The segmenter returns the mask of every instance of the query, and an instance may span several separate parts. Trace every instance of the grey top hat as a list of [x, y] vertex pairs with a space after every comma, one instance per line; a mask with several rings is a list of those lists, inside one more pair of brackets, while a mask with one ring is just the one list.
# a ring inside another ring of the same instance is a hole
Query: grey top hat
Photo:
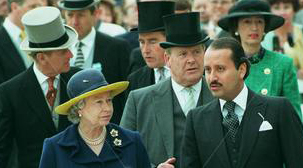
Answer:
[[87, 9], [99, 3], [101, 1], [99, 0], [62, 0], [57, 2], [58, 6], [59, 7], [65, 10], [82, 10]]
[[63, 23], [59, 9], [52, 7], [39, 7], [34, 9], [27, 12], [22, 18], [22, 22], [25, 28], [26, 33], [27, 37], [20, 45], [21, 50], [28, 51], [47, 51], [64, 49], [68, 48], [76, 42], [78, 35], [74, 29], [66, 25], [63, 25]]

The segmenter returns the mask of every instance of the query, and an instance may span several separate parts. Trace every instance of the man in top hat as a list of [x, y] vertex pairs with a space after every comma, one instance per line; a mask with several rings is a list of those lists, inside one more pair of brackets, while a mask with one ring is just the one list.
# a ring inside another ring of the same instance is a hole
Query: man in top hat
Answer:
[[[72, 46], [71, 50], [75, 57], [71, 61], [71, 65], [82, 68], [92, 68], [100, 70], [108, 81], [109, 83], [113, 83], [127, 79], [127, 70], [129, 63], [129, 58], [130, 50], [129, 46], [127, 42], [121, 39], [115, 38], [105, 34], [96, 31], [94, 27], [97, 14], [96, 7], [100, 0], [63, 0], [58, 2], [58, 6], [63, 10], [66, 21], [68, 25], [72, 27], [77, 31], [79, 35], [78, 42]], [[119, 94], [113, 101], [115, 111], [111, 121], [118, 124], [121, 118], [125, 101], [124, 94]]]
[[[138, 38], [142, 55], [142, 57], [140, 53], [136, 58], [143, 58], [146, 64], [146, 65], [140, 68], [132, 73], [128, 76], [128, 81], [130, 81], [130, 85], [127, 92], [137, 89], [151, 85], [159, 82], [170, 76], [169, 67], [165, 66], [164, 53], [164, 49], [160, 47], [159, 42], [166, 42], [163, 19], [162, 17], [169, 14], [173, 14], [175, 9], [175, 3], [171, 1], [147, 1], [145, 2], [138, 2], [138, 15], [139, 19], [137, 28], [131, 29], [132, 32], [137, 32], [139, 35], [139, 40]], [[136, 54], [133, 51], [132, 54]]]
[[284, 163], [287, 168], [303, 168], [303, 129], [301, 121], [291, 103], [284, 97], [268, 97], [259, 95], [251, 90], [245, 85], [244, 80], [249, 76], [250, 64], [244, 51], [240, 43], [232, 38], [221, 38], [214, 41], [210, 46], [205, 53], [204, 60], [205, 77], [209, 88], [216, 99], [204, 106], [190, 111], [187, 117], [184, 141], [182, 147], [181, 162], [181, 166], [185, 168], [199, 168], [203, 167], [212, 168], [282, 168]]
[[62, 24], [60, 12], [56, 7], [40, 7], [29, 11], [22, 17], [22, 23], [25, 27], [25, 31], [28, 36], [21, 44], [21, 49], [29, 54], [34, 61], [34, 63], [30, 68], [8, 81], [0, 85], [0, 163], [1, 167], [6, 167], [12, 148], [12, 142], [16, 140], [18, 151], [18, 163], [20, 168], [38, 168], [44, 138], [50, 137], [66, 128], [70, 123], [65, 116], [55, 114], [53, 110], [56, 106], [68, 100], [66, 89], [66, 84], [70, 78], [78, 69], [70, 68], [69, 61], [73, 56], [68, 48], [77, 40], [78, 36], [76, 32], [73, 28]]
[[131, 91], [127, 100], [120, 126], [125, 128], [139, 131], [146, 147], [151, 161], [155, 166], [162, 167], [172, 167], [173, 165], [178, 168], [180, 167], [180, 150], [187, 112], [191, 109], [206, 103], [210, 102], [213, 98], [205, 83], [203, 76], [203, 59], [205, 47], [204, 44], [209, 38], [203, 38], [201, 31], [198, 12], [175, 14], [169, 15], [164, 17], [165, 31], [167, 42], [161, 42], [160, 46], [165, 49], [165, 58], [167, 65], [170, 69], [171, 73], [171, 77], [157, 84], [136, 90]]
[[27, 56], [25, 52], [19, 49], [19, 45], [25, 36], [24, 27], [21, 22], [21, 17], [29, 10], [39, 6], [42, 6], [43, 2], [42, 0], [7, 0], [7, 5], [9, 9], [8, 15], [5, 19], [2, 26], [0, 26], [0, 39], [1, 37], [0, 44], [0, 84], [8, 80], [27, 69], [27, 68], [31, 66], [32, 62]]

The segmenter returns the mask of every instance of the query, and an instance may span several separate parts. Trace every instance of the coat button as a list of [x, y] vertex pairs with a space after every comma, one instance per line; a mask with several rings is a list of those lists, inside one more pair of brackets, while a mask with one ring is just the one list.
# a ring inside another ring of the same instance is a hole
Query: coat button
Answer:
[[268, 91], [268, 90], [264, 88], [264, 89], [261, 90], [261, 94], [263, 95], [267, 95]]
[[265, 68], [264, 70], [264, 74], [268, 75], [269, 73], [270, 75], [271, 71], [269, 68]]

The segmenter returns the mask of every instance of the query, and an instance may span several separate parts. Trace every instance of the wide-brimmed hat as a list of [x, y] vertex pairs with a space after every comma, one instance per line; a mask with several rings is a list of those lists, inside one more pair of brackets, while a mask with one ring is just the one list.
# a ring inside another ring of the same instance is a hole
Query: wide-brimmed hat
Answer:
[[223, 17], [218, 21], [218, 25], [225, 31], [229, 31], [230, 25], [231, 25], [231, 21], [236, 18], [252, 16], [262, 16], [267, 19], [265, 20], [268, 21], [264, 24], [266, 24], [267, 32], [275, 29], [283, 25], [284, 23], [284, 18], [280, 16], [272, 14], [270, 11], [270, 7], [268, 3], [264, 1], [258, 0], [242, 0], [238, 2], [229, 10], [228, 15], [227, 15]]
[[31, 10], [24, 14], [21, 20], [25, 28], [25, 33], [26, 31], [27, 36], [24, 40], [20, 45], [21, 50], [28, 51], [47, 51], [64, 49], [68, 48], [72, 45], [77, 41], [78, 35], [74, 29], [66, 25], [63, 25], [63, 23], [59, 9], [54, 7], [39, 7]]
[[163, 16], [171, 14], [173, 14], [175, 9], [175, 2], [169, 1], [152, 1], [148, 2], [139, 2], [137, 3], [138, 7], [138, 27], [136, 28], [131, 29], [130, 31], [136, 31], [139, 33], [144, 33], [158, 31], [164, 31], [164, 29]]
[[66, 10], [82, 10], [87, 9], [99, 3], [101, 1], [99, 0], [61, 0], [63, 1], [58, 1], [57, 3], [59, 8]]
[[108, 84], [104, 76], [99, 70], [91, 69], [86, 69], [78, 72], [72, 76], [67, 85], [67, 92], [70, 99], [70, 100], [61, 105], [56, 107], [55, 109], [56, 113], [66, 115], [71, 106], [75, 104], [81, 100], [94, 95], [110, 91], [111, 92], [111, 96], [113, 97], [124, 91], [128, 86], [129, 82], [126, 81], [118, 82], [112, 84]]
[[160, 45], [164, 49], [172, 47], [184, 47], [197, 45], [203, 43], [204, 43], [209, 40], [209, 37], [202, 33], [200, 25], [200, 21], [199, 14], [198, 12], [191, 12], [189, 13], [172, 14], [163, 17], [164, 21], [165, 28], [166, 42], [161, 42]]

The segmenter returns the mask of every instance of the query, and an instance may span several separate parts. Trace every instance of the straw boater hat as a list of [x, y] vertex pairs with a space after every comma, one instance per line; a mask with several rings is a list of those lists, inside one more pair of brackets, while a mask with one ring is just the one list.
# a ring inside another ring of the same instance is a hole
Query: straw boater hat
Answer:
[[266, 20], [266, 32], [273, 30], [283, 25], [284, 21], [283, 17], [281, 17], [277, 15], [272, 14], [270, 11], [270, 7], [268, 3], [260, 0], [242, 0], [238, 2], [229, 10], [228, 15], [227, 15], [223, 17], [218, 21], [218, 25], [225, 31], [229, 31], [231, 23], [231, 21], [237, 18], [249, 16], [263, 16]]
[[192, 12], [188, 13], [172, 14], [163, 17], [164, 21], [165, 28], [166, 42], [161, 42], [160, 45], [164, 49], [172, 47], [182, 47], [193, 46], [207, 42], [209, 39], [201, 30], [199, 17], [199, 13], [197, 12]]
[[175, 9], [175, 2], [169, 1], [151, 1], [149, 2], [139, 2], [137, 3], [138, 9], [138, 27], [136, 28], [131, 29], [130, 31], [135, 31], [139, 33], [143, 33], [159, 31], [164, 31], [164, 26], [163, 19], [162, 17], [169, 14], [173, 14]]
[[86, 98], [97, 94], [106, 92], [111, 91], [111, 96], [113, 97], [124, 91], [128, 86], [129, 82], [126, 81], [118, 82], [112, 84], [108, 84], [104, 76], [100, 71], [93, 69], [85, 69], [87, 70], [82, 70], [73, 75], [69, 81], [67, 85], [67, 92], [70, 99], [70, 100], [61, 105], [56, 107], [55, 109], [56, 113], [64, 115], [67, 115], [68, 111], [69, 110], [71, 106], [75, 104], [81, 100]]
[[87, 9], [95, 5], [96, 5], [101, 1], [99, 0], [61, 0], [63, 1], [58, 1], [57, 3], [59, 8], [61, 8], [65, 10], [82, 10]]
[[47, 51], [64, 49], [68, 48], [76, 42], [78, 35], [74, 29], [66, 25], [63, 25], [63, 23], [59, 9], [52, 7], [39, 7], [34, 9], [27, 12], [22, 18], [22, 22], [25, 28], [25, 33], [26, 31], [27, 36], [24, 40], [20, 45], [21, 50], [28, 51]]

